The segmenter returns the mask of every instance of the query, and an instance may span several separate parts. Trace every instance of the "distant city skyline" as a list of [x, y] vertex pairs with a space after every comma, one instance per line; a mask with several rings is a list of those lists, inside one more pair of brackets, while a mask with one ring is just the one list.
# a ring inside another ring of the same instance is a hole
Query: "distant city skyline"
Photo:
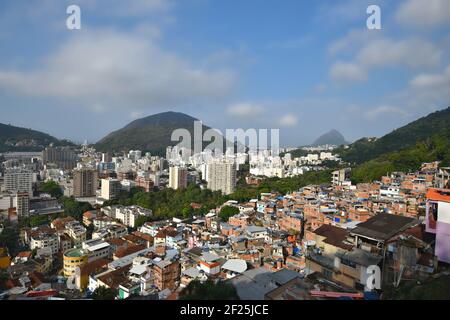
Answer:
[[[199, 119], [209, 126], [223, 131], [227, 128], [280, 128], [281, 146], [297, 146], [312, 143], [319, 135], [336, 128], [350, 142], [364, 136], [381, 136], [430, 112], [450, 106], [450, 8], [445, 0], [362, 1], [358, 0], [332, 1], [257, 1], [183, 0], [77, 1], [82, 13], [82, 29], [69, 31], [66, 27], [66, 7], [74, 3], [65, 0], [25, 1], [2, 1], [0, 7], [0, 64], [0, 122], [42, 131], [61, 139], [65, 138], [78, 142], [96, 142], [107, 134], [124, 126], [135, 119], [166, 111], [182, 112]], [[371, 4], [379, 4], [382, 14], [382, 30], [367, 30], [366, 25], [366, 7]]]

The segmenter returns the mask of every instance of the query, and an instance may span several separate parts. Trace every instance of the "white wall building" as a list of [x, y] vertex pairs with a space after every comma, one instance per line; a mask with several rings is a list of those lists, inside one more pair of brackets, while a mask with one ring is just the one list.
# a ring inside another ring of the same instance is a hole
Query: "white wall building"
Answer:
[[110, 178], [108, 179], [102, 179], [101, 182], [101, 198], [107, 200], [112, 200], [116, 199], [119, 195], [121, 188], [121, 182], [117, 179]]
[[19, 168], [15, 168], [11, 169], [8, 169], [5, 174], [4, 179], [4, 187], [6, 191], [15, 193], [20, 192], [26, 192], [32, 196], [33, 194], [32, 186], [33, 178], [33, 174], [30, 170]]
[[215, 161], [208, 164], [208, 188], [214, 191], [220, 191], [224, 194], [230, 194], [234, 192], [236, 187], [236, 165], [234, 162], [224, 161]]

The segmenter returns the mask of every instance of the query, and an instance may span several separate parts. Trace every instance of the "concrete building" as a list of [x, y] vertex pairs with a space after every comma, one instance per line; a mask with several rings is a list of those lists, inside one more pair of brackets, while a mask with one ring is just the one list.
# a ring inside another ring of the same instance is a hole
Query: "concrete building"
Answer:
[[25, 217], [29, 215], [30, 206], [29, 205], [29, 194], [26, 192], [19, 192], [15, 194], [10, 193], [0, 194], [0, 211], [5, 210], [3, 211], [8, 211], [15, 208], [16, 214], [20, 217]]
[[13, 168], [7, 170], [4, 176], [4, 187], [6, 191], [14, 193], [21, 192], [27, 192], [31, 197], [33, 194], [32, 184], [33, 180], [33, 175], [32, 171], [26, 169], [18, 168]]
[[27, 217], [29, 214], [29, 194], [25, 192], [19, 192], [14, 196], [13, 205], [16, 209], [16, 212], [19, 217]]
[[213, 162], [208, 165], [208, 188], [214, 191], [220, 191], [224, 194], [228, 195], [234, 192], [236, 187], [236, 164], [233, 162], [222, 161], [218, 162]]
[[100, 259], [106, 258], [106, 259], [110, 258], [112, 253], [111, 250], [111, 245], [107, 242], [102, 239], [92, 239], [86, 241], [82, 243], [82, 247], [83, 251], [87, 254], [88, 258], [88, 262], [91, 262]]
[[83, 169], [78, 169], [73, 171], [74, 179], [74, 197], [93, 197], [96, 195], [97, 185], [97, 171], [93, 169], [81, 168]]
[[154, 281], [155, 286], [161, 291], [167, 289], [173, 290], [177, 288], [181, 273], [181, 269], [180, 262], [174, 259], [175, 260], [163, 260], [155, 263], [153, 267]]
[[76, 167], [77, 160], [77, 156], [70, 148], [66, 147], [55, 147], [49, 146], [42, 151], [42, 157], [44, 165], [51, 163], [56, 165], [60, 168], [70, 170]]
[[435, 254], [440, 262], [450, 263], [450, 189], [431, 189], [427, 192], [426, 215], [426, 231], [435, 234], [436, 236]]
[[37, 230], [31, 232], [30, 241], [30, 246], [31, 250], [38, 249], [50, 249], [52, 254], [56, 254], [59, 250], [59, 240], [57, 234], [53, 232], [49, 232], [46, 230]]
[[75, 274], [77, 269], [78, 268], [79, 268], [88, 262], [88, 256], [83, 250], [75, 248], [76, 249], [70, 249], [65, 252], [64, 251], [63, 260], [63, 269], [64, 275], [65, 277], [69, 277]]
[[120, 193], [121, 189], [121, 182], [117, 179], [109, 178], [107, 179], [102, 179], [101, 182], [101, 198], [105, 200], [112, 200], [117, 199]]
[[179, 189], [186, 188], [187, 186], [187, 168], [179, 166], [171, 166], [169, 169], [169, 188], [176, 189], [174, 190]]
[[87, 231], [85, 227], [80, 223], [77, 221], [70, 221], [72, 222], [68, 222], [65, 226], [67, 235], [71, 238], [74, 247], [75, 246], [81, 246], [82, 242], [86, 241], [86, 237]]
[[121, 221], [124, 225], [134, 228], [136, 224], [136, 220], [141, 216], [145, 216], [148, 217], [152, 216], [152, 212], [150, 209], [146, 209], [139, 206], [133, 206], [123, 207], [119, 206], [117, 207], [116, 208], [115, 217], [116, 219]]
[[349, 180], [350, 176], [351, 170], [350, 168], [346, 168], [338, 170], [337, 170], [332, 173], [332, 181], [333, 185], [342, 185]]

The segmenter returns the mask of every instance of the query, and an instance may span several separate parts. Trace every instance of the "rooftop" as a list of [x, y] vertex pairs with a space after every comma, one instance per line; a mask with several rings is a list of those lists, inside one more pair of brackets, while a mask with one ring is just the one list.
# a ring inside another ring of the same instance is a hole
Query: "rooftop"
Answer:
[[320, 227], [314, 231], [314, 233], [325, 238], [324, 242], [331, 245], [347, 250], [351, 250], [353, 246], [349, 244], [344, 243], [344, 242], [349, 234], [348, 230], [330, 225], [325, 224]]
[[366, 221], [359, 224], [350, 233], [360, 236], [365, 237], [379, 241], [385, 241], [387, 240], [396, 234], [407, 229], [417, 224], [418, 222], [416, 219], [402, 216], [384, 213], [380, 213]]
[[426, 196], [428, 200], [441, 201], [446, 202], [450, 202], [450, 189], [437, 189], [431, 188], [429, 189], [428, 190]]
[[80, 249], [74, 248], [76, 249], [70, 249], [65, 252], [64, 255], [71, 258], [80, 257], [84, 256], [85, 255], [83, 251]]
[[230, 280], [230, 281], [236, 289], [237, 293], [241, 300], [264, 300], [264, 295], [273, 290], [299, 276], [298, 273], [291, 270], [285, 269], [273, 273], [263, 268], [257, 268], [255, 269], [247, 270], [242, 274]]

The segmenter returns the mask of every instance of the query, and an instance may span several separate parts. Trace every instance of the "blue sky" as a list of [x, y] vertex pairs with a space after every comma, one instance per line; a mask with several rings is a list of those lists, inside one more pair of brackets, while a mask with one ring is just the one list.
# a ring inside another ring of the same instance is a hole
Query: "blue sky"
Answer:
[[[139, 117], [170, 110], [184, 112], [203, 120], [205, 124], [223, 130], [227, 128], [280, 128], [281, 145], [295, 146], [310, 143], [319, 135], [333, 128], [338, 129], [350, 141], [366, 136], [380, 136], [419, 117], [450, 105], [450, 7], [446, 0], [367, 1], [363, 0], [281, 0], [127, 0], [40, 0], [22, 1], [4, 0], [0, 5], [0, 122], [42, 130], [60, 138], [95, 141]], [[75, 3], [81, 7], [82, 30], [69, 31], [66, 27], [66, 7]], [[366, 25], [368, 4], [380, 5], [382, 17], [382, 30], [367, 30]]]

